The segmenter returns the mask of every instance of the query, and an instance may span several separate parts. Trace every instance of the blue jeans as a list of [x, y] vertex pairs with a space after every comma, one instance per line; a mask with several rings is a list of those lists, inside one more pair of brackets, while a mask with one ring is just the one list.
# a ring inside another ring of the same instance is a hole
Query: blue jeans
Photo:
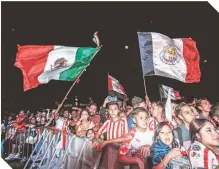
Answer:
[[3, 140], [5, 139], [1, 140], [1, 157], [3, 157], [4, 149], [4, 144], [5, 140]]

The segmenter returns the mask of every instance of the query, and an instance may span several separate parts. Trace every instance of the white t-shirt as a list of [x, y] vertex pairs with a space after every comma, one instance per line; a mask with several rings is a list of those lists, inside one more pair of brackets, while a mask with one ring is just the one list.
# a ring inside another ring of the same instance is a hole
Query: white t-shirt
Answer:
[[133, 139], [132, 140], [130, 144], [131, 144], [131, 148], [138, 149], [140, 149], [138, 148], [144, 145], [152, 145], [153, 141], [154, 133], [154, 131], [147, 131], [143, 133], [138, 131], [136, 131], [136, 132]]
[[59, 117], [57, 121], [56, 119], [56, 127], [55, 125], [56, 129], [60, 130], [64, 129], [62, 128], [69, 125], [69, 121], [67, 119], [67, 122], [64, 118], [60, 117]]

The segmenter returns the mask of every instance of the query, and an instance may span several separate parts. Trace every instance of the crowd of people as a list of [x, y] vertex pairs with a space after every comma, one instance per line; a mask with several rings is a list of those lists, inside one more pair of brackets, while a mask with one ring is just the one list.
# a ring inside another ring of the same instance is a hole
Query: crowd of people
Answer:
[[[76, 106], [65, 108], [60, 104], [57, 109], [52, 110], [48, 109], [39, 110], [35, 113], [21, 110], [17, 116], [8, 113], [1, 123], [2, 137], [1, 135], [2, 156], [7, 161], [21, 157], [28, 158], [36, 144], [39, 131], [43, 128], [50, 130], [61, 131], [65, 130], [68, 133], [76, 134], [79, 137], [87, 137], [92, 143], [92, 148], [98, 151], [104, 151], [100, 163], [100, 168], [109, 169], [123, 168], [127, 166], [142, 169], [153, 167], [155, 169], [169, 169], [174, 165], [178, 164], [188, 168], [207, 168], [212, 169], [219, 168], [219, 136], [218, 132], [219, 122], [219, 102], [213, 105], [206, 99], [195, 100], [191, 103], [179, 102], [181, 103], [172, 102], [172, 121], [167, 120], [165, 114], [165, 102], [161, 101], [155, 102], [151, 102], [147, 95], [144, 99], [136, 96], [131, 99], [131, 105], [125, 104], [125, 101], [119, 99], [116, 101], [110, 101], [108, 97], [104, 100], [103, 104], [98, 111], [98, 106], [92, 102], [86, 107]], [[26, 143], [21, 145], [17, 143]]]

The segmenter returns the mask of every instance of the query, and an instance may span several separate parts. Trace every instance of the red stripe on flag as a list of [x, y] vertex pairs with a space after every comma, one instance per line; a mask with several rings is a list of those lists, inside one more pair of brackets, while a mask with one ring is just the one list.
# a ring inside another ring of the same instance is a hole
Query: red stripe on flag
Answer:
[[111, 77], [108, 75], [108, 90], [113, 90], [112, 81]]
[[183, 43], [183, 56], [185, 60], [187, 69], [187, 73], [185, 78], [185, 82], [188, 83], [200, 82], [200, 78], [201, 74], [199, 65], [200, 57], [199, 53], [196, 47], [196, 42], [194, 41], [190, 38], [184, 38], [182, 39]]
[[23, 81], [24, 91], [37, 87], [40, 83], [38, 80], [38, 76], [43, 72], [45, 67], [49, 52], [53, 50], [54, 48], [54, 46], [37, 46], [33, 45], [21, 46], [18, 45], [18, 52], [16, 55], [16, 61], [14, 65], [15, 66], [21, 69], [23, 74]]

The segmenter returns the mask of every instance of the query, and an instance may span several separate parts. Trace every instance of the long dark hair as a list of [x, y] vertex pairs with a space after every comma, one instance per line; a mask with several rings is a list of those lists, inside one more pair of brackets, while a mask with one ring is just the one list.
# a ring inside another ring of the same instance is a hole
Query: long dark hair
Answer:
[[190, 131], [190, 134], [191, 142], [197, 141], [195, 140], [199, 141], [197, 137], [196, 136], [197, 132], [198, 134], [199, 132], [203, 127], [206, 122], [210, 122], [211, 123], [209, 120], [205, 119], [195, 119], [190, 123], [189, 127]]
[[219, 158], [219, 155], [215, 153], [216, 152], [209, 147], [200, 141], [196, 136], [196, 134], [200, 132], [200, 131], [204, 126], [206, 122], [208, 122], [212, 124], [212, 125], [214, 124], [210, 121], [206, 119], [195, 119], [190, 123], [189, 127], [190, 131], [190, 137], [193, 144], [194, 141], [198, 141], [200, 142], [205, 146], [218, 158]]
[[[154, 139], [152, 140], [157, 141], [158, 137], [160, 132], [164, 126], [168, 126], [171, 130], [173, 128], [167, 123], [169, 122], [160, 122], [156, 127], [154, 134]], [[179, 143], [177, 142], [174, 135], [173, 130], [172, 131], [173, 137], [172, 148], [176, 148], [180, 147]]]
[[88, 113], [88, 119], [86, 120], [90, 121], [90, 114], [88, 109], [87, 108], [83, 108], [80, 112], [80, 117], [81, 119], [82, 112], [85, 111]]
[[95, 131], [92, 129], [88, 129], [86, 132], [86, 136], [87, 136], [89, 131], [92, 131], [94, 134], [95, 136]]

